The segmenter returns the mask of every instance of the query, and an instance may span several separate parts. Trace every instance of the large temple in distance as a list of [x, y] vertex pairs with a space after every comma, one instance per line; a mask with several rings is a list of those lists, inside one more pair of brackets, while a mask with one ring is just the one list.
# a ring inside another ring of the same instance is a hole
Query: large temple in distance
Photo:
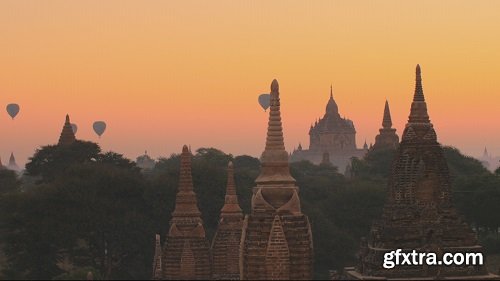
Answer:
[[441, 265], [429, 266], [399, 265], [391, 269], [384, 268], [384, 254], [396, 250], [437, 253], [439, 259], [445, 253], [481, 253], [482, 249], [474, 232], [457, 212], [452, 203], [452, 195], [450, 175], [442, 147], [437, 140], [437, 136], [429, 117], [422, 87], [420, 68], [417, 64], [415, 91], [408, 122], [402, 135], [402, 139], [393, 162], [392, 173], [389, 179], [387, 199], [383, 210], [382, 217], [374, 222], [367, 239], [362, 239], [357, 266], [344, 269], [348, 279], [371, 280], [433, 280], [438, 279], [461, 280], [473, 280], [498, 279], [497, 275], [490, 274], [485, 265], [467, 266], [452, 265], [448, 266]]
[[309, 134], [310, 138], [309, 149], [303, 149], [301, 143], [292, 153], [290, 159], [293, 162], [307, 160], [315, 164], [320, 164], [327, 157], [333, 166], [337, 166], [340, 172], [344, 172], [350, 162], [352, 157], [363, 158], [367, 151], [366, 147], [358, 149], [356, 145], [356, 131], [353, 121], [340, 116], [338, 107], [333, 97], [333, 91], [331, 87], [329, 100], [326, 107], [326, 111], [323, 117], [317, 121], [310, 127]]

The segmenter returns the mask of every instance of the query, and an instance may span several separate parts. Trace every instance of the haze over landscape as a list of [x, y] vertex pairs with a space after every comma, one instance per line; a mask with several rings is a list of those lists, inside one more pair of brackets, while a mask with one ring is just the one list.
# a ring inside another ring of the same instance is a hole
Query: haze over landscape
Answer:
[[[469, 155], [480, 156], [486, 146], [491, 155], [500, 155], [499, 104], [500, 42], [499, 1], [493, 1], [425, 1], [411, 2], [389, 1], [367, 1], [362, 5], [348, 1], [275, 1], [271, 2], [199, 1], [90, 1], [80, 2], [0, 1], [0, 104], [3, 110], [8, 103], [20, 103], [21, 111], [13, 122], [4, 111], [0, 116], [0, 156], [5, 163], [12, 150], [20, 164], [24, 164], [38, 146], [56, 143], [66, 114], [80, 127], [76, 138], [97, 141], [106, 150], [113, 150], [133, 159], [147, 150], [154, 157], [171, 155], [186, 142], [195, 148], [213, 146], [230, 153], [257, 156], [263, 151], [267, 115], [257, 104], [258, 95], [269, 91], [269, 80], [279, 79], [287, 151], [292, 150], [300, 142], [307, 147], [309, 125], [324, 113], [331, 83], [340, 114], [353, 120], [357, 131], [357, 144], [360, 148], [365, 140], [371, 144], [380, 127], [385, 98], [391, 103], [392, 119], [399, 135], [407, 121], [414, 84], [414, 66], [419, 63], [424, 71], [423, 81], [431, 117], [441, 143], [454, 146]], [[92, 131], [92, 122], [105, 119], [109, 128], [99, 140]]]

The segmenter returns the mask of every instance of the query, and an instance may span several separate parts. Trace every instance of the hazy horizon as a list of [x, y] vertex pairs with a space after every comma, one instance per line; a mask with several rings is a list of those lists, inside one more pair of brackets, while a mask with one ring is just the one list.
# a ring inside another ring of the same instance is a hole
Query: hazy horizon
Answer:
[[[22, 166], [39, 146], [57, 143], [67, 112], [78, 127], [77, 139], [99, 142], [104, 151], [112, 150], [134, 160], [146, 150], [155, 158], [181, 152], [182, 144], [190, 144], [193, 148], [214, 147], [235, 155], [245, 154], [258, 157], [264, 148], [268, 116], [257, 103], [257, 95], [268, 92], [271, 81], [276, 78], [280, 84], [285, 143], [289, 152], [300, 143], [308, 148], [310, 124], [324, 114], [331, 83], [340, 114], [355, 122], [357, 147], [373, 142], [381, 125], [385, 98], [389, 100], [394, 127], [400, 137], [408, 116], [414, 88], [415, 64], [421, 64], [424, 93], [440, 143], [457, 147], [465, 154], [479, 157], [486, 146], [491, 155], [500, 156], [500, 134], [498, 113], [500, 108], [500, 37], [499, 2], [495, 1], [430, 1], [408, 2], [392, 1], [366, 2], [362, 5], [348, 1], [317, 1], [313, 3], [297, 1], [249, 2], [224, 1], [216, 2], [180, 1], [95, 1], [73, 2], [1, 1], [0, 6], [0, 111], [0, 157], [5, 165], [12, 151]], [[92, 123], [98, 120], [106, 121], [109, 126], [100, 140], [92, 131]], [[22, 109], [15, 120], [10, 120], [4, 108], [9, 103], [19, 103]]]

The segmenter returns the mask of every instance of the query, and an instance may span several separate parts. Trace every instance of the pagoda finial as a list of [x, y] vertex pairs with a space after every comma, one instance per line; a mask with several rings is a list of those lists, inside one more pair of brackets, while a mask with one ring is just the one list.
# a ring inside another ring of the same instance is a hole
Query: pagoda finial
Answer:
[[415, 91], [413, 101], [411, 107], [411, 112], [409, 118], [409, 123], [430, 123], [429, 117], [427, 111], [427, 107], [424, 96], [423, 91], [421, 75], [421, 70], [420, 65], [417, 64], [416, 71], [416, 78]]
[[331, 83], [331, 87], [330, 91], [331, 89], [330, 94], [330, 99], [333, 99], [333, 88]]
[[414, 101], [425, 101], [424, 95], [423, 93], [422, 82], [421, 73], [421, 69], [419, 64], [417, 64], [416, 69], [416, 83], [415, 88]]
[[289, 155], [285, 150], [283, 132], [281, 118], [280, 107], [279, 86], [278, 82], [275, 78], [271, 83], [270, 106], [268, 126], [265, 150], [262, 154], [261, 159], [261, 163], [262, 167], [260, 176], [256, 180], [256, 182], [295, 182], [295, 181], [290, 174], [289, 169]]
[[383, 120], [382, 124], [383, 128], [384, 128], [388, 129], [392, 127], [392, 120], [389, 105], [388, 101], [386, 100], [385, 104]]
[[70, 145], [76, 141], [76, 138], [73, 129], [73, 127], [71, 126], [69, 114], [67, 114], [65, 120], [65, 121], [59, 140], [58, 145]]

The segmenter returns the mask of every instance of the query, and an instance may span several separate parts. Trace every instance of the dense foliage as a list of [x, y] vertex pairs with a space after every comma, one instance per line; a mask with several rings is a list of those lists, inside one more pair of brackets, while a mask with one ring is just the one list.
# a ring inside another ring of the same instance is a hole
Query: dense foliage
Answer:
[[[27, 166], [29, 177], [23, 176], [23, 186], [14, 173], [0, 170], [0, 235], [7, 261], [2, 273], [5, 279], [81, 279], [91, 270], [96, 278], [115, 279], [150, 279], [155, 232], [164, 236], [169, 228], [170, 215], [174, 208], [179, 172], [180, 156], [175, 154], [159, 160], [154, 170], [142, 175], [134, 163], [115, 153], [102, 153], [98, 145], [90, 142], [78, 142], [70, 147], [46, 146], [37, 151]], [[394, 150], [370, 152], [364, 160], [353, 159], [351, 175], [347, 178], [330, 165], [315, 165], [305, 161], [291, 164], [291, 172], [299, 186], [303, 212], [309, 216], [313, 230], [315, 250], [315, 269], [317, 278], [328, 278], [328, 270], [355, 264], [355, 257], [361, 237], [367, 235], [372, 221], [380, 215], [385, 199], [385, 192]], [[464, 216], [481, 233], [488, 252], [493, 253], [500, 251], [496, 230], [500, 225], [500, 173], [493, 174], [484, 169], [478, 161], [462, 155], [458, 150], [446, 147], [445, 152], [453, 182], [455, 203]], [[213, 236], [224, 200], [227, 162], [234, 161], [235, 177], [240, 203], [244, 212], [249, 213], [252, 189], [260, 168], [259, 160], [249, 156], [234, 156], [212, 148], [201, 148], [194, 153], [192, 169], [195, 192], [209, 238]], [[34, 178], [36, 184], [26, 189], [26, 179]]]

